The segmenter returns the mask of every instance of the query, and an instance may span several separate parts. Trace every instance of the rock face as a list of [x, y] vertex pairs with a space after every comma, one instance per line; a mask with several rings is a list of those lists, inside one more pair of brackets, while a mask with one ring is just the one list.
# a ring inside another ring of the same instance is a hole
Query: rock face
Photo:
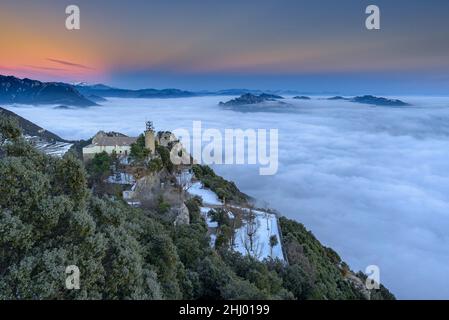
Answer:
[[148, 175], [138, 180], [136, 184], [135, 191], [136, 198], [142, 202], [149, 202], [151, 203], [156, 202], [158, 196], [161, 192], [161, 180], [158, 174], [151, 174], [153, 175]]
[[256, 95], [249, 93], [245, 94], [244, 94], [239, 97], [226, 102], [220, 102], [219, 105], [222, 106], [235, 106], [250, 105], [257, 104], [269, 101], [271, 102], [276, 101], [279, 99], [283, 99], [283, 97], [275, 95], [268, 94], [264, 94]]
[[359, 278], [352, 273], [348, 273], [345, 278], [345, 280], [349, 282], [355, 289], [359, 291], [362, 296], [367, 300], [370, 300], [371, 298], [371, 294], [369, 290], [366, 287], [365, 283]]
[[183, 202], [181, 205], [176, 207], [172, 207], [170, 211], [175, 216], [174, 225], [176, 226], [183, 225], [187, 225], [190, 223], [190, 219], [189, 212], [187, 207]]
[[172, 223], [176, 225], [189, 224], [190, 222], [190, 217], [188, 209], [184, 202], [184, 196], [180, 195], [180, 189], [170, 183], [169, 175], [163, 170], [159, 172], [147, 175], [137, 181], [135, 188], [132, 195], [134, 199], [140, 202], [143, 208], [157, 210], [158, 204], [161, 198], [167, 204], [169, 205], [169, 210], [160, 215], [160, 218], [168, 223]]
[[35, 104], [56, 104], [83, 107], [92, 106], [97, 104], [88, 99], [78, 91], [71, 85], [63, 83], [49, 82], [42, 82], [25, 78], [26, 79], [21, 79], [11, 76], [0, 76], [0, 103], [12, 103]]
[[175, 135], [169, 131], [161, 131], [157, 133], [157, 140], [158, 144], [165, 147], [169, 147], [170, 144], [178, 141]]

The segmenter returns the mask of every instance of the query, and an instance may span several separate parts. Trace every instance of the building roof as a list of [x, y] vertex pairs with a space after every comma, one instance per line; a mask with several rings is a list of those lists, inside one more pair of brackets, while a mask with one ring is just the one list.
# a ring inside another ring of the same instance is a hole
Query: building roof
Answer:
[[102, 137], [92, 141], [92, 145], [103, 146], [130, 146], [131, 144], [136, 142], [137, 138], [133, 137]]
[[129, 137], [122, 134], [113, 132], [107, 133], [101, 131], [96, 134], [92, 140], [92, 144], [87, 147], [96, 146], [130, 146], [131, 144], [136, 142], [137, 138], [138, 137]]

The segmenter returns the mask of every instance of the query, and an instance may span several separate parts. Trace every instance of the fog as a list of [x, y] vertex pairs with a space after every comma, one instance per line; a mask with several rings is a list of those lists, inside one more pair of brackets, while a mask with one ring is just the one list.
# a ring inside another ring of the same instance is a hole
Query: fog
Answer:
[[275, 176], [259, 176], [259, 166], [230, 165], [213, 167], [219, 174], [236, 182], [242, 191], [258, 199], [263, 200], [286, 216], [301, 222], [316, 235], [321, 242], [335, 249], [354, 271], [363, 270], [369, 265], [379, 265], [381, 281], [399, 298], [449, 298], [449, 151], [449, 98], [409, 97], [396, 97], [414, 105], [410, 107], [376, 107], [343, 101], [327, 101], [316, 97], [309, 101], [285, 100], [295, 106], [287, 112], [240, 112], [222, 109], [216, 104], [232, 97], [198, 97], [174, 99], [111, 99], [102, 106], [83, 109], [57, 110], [50, 107], [10, 106], [6, 108], [67, 139], [87, 139], [100, 130], [118, 131], [130, 135], [136, 135], [143, 131], [146, 120], [152, 120], [157, 130], [191, 129], [193, 120], [201, 120], [204, 128], [279, 128], [279, 170]]

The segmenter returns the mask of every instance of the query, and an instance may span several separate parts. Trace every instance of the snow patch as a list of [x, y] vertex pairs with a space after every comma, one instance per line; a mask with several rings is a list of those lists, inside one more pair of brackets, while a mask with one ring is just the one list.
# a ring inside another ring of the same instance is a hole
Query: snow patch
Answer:
[[108, 177], [106, 181], [109, 183], [120, 184], [126, 184], [133, 185], [135, 182], [135, 178], [130, 174], [121, 172], [114, 175]]
[[202, 198], [204, 204], [215, 205], [220, 205], [222, 204], [218, 197], [212, 190], [204, 188], [203, 184], [200, 182], [196, 182], [192, 184], [192, 186], [188, 189], [188, 193], [192, 195], [193, 196], [198, 196]]
[[[249, 222], [247, 218], [243, 219], [243, 226], [236, 230], [234, 238], [234, 250], [244, 255], [250, 255], [261, 261], [268, 258], [278, 259], [282, 261], [285, 261], [282, 249], [277, 217], [273, 214], [255, 210], [253, 212], [255, 217], [253, 221], [253, 245], [251, 249], [250, 237], [248, 235]], [[270, 243], [270, 236], [276, 236], [278, 242], [271, 250]]]
[[65, 155], [73, 145], [72, 143], [56, 141], [48, 141], [40, 137], [34, 136], [25, 135], [24, 138], [32, 145], [38, 150], [48, 155], [52, 156], [61, 157]]

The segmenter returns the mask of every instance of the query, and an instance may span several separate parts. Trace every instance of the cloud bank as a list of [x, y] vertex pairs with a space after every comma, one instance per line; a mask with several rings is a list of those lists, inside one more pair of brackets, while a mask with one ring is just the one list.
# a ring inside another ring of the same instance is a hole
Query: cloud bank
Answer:
[[221, 109], [217, 105], [218, 101], [225, 101], [230, 97], [196, 97], [198, 98], [137, 100], [131, 99], [111, 99], [102, 106], [75, 110], [55, 110], [50, 107], [15, 106], [7, 108], [67, 139], [89, 138], [99, 130], [112, 130], [135, 135], [143, 131], [145, 120], [153, 120], [157, 130], [191, 129], [193, 120], [202, 120], [203, 127], [220, 128], [279, 128], [279, 170], [276, 176], [258, 176], [258, 166], [216, 166], [217, 173], [235, 181], [244, 192], [266, 201], [284, 215], [302, 222], [325, 244], [334, 247], [354, 270], [364, 270], [366, 266], [374, 264], [380, 267], [382, 282], [400, 298], [449, 298], [449, 281], [447, 277], [449, 256], [449, 98], [397, 97], [415, 106], [403, 108], [373, 107], [341, 101], [327, 101], [316, 98], [310, 101], [286, 100], [296, 105], [296, 109], [290, 113], [242, 113]]

